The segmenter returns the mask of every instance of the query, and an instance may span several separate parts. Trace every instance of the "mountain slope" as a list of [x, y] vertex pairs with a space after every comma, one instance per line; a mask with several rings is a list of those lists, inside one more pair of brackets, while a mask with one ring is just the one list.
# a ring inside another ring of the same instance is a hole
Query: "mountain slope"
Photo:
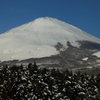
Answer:
[[73, 26], [59, 20], [54, 18], [44, 17], [43, 18], [39, 18], [30, 22], [20, 26], [12, 29], [0, 35], [0, 48], [1, 46], [0, 53], [0, 61], [11, 60], [17, 59], [20, 60], [31, 58], [36, 58], [45, 57], [58, 54], [59, 52], [56, 50], [55, 45], [57, 45], [59, 43], [64, 47], [62, 48], [67, 48], [70, 46], [66, 43], [69, 42], [72, 46], [80, 48], [78, 47], [82, 46], [80, 45], [82, 44], [77, 41], [88, 41], [93, 43], [97, 43], [100, 44], [100, 39], [97, 38]]

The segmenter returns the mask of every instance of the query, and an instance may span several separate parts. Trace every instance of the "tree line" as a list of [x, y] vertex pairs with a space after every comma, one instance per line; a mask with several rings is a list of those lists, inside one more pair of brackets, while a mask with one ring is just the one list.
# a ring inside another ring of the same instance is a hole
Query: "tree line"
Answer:
[[7, 65], [0, 67], [0, 100], [100, 100], [100, 74], [96, 75], [98, 76], [90, 75], [89, 75], [85, 73], [84, 74], [79, 72], [73, 73], [73, 72], [68, 70], [62, 71], [61, 71], [57, 69], [53, 69], [41, 68], [41, 70], [35, 62], [33, 63], [35, 64], [29, 63], [29, 65], [27, 66], [23, 66], [22, 64], [19, 66], [13, 65], [15, 66], [9, 66]]

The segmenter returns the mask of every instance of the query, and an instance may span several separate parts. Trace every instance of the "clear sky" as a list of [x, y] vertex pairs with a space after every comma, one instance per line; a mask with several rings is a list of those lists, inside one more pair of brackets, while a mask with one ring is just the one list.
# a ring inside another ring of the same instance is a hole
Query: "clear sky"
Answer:
[[100, 38], [100, 0], [0, 0], [0, 33], [2, 33], [10, 29], [21, 25], [31, 21], [37, 18], [42, 17], [49, 17], [56, 18], [63, 21], [75, 26], [90, 34], [95, 36], [99, 38]]

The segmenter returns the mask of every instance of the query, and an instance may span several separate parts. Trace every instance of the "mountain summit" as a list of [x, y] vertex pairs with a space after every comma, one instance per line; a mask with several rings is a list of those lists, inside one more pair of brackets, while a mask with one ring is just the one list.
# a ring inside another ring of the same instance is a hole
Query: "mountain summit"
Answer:
[[5, 61], [17, 59], [20, 60], [31, 58], [35, 58], [48, 57], [52, 55], [56, 55], [60, 53], [59, 52], [58, 47], [62, 48], [62, 51], [70, 46], [76, 47], [80, 48], [84, 42], [100, 44], [100, 39], [97, 38], [87, 33], [76, 27], [59, 20], [54, 18], [47, 17], [43, 17], [34, 20], [30, 22], [15, 28], [11, 29], [6, 32], [1, 34], [0, 37], [0, 48], [1, 46], [0, 53], [0, 61]]

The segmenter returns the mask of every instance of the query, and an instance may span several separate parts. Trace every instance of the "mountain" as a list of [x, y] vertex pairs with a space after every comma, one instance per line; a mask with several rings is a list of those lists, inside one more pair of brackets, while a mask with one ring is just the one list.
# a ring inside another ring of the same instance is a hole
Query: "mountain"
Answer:
[[[48, 17], [40, 17], [42, 18], [38, 18], [30, 22], [15, 28], [11, 29], [6, 32], [1, 34], [0, 37], [0, 48], [1, 46], [0, 53], [0, 60], [1, 62], [8, 61], [17, 60], [20, 62], [31, 61], [39, 59], [42, 59], [43, 62], [40, 63], [46, 62], [45, 61], [44, 59], [49, 59], [50, 61], [49, 64], [53, 63], [55, 66], [55, 64], [59, 63], [59, 61], [66, 65], [72, 65], [73, 61], [70, 61], [73, 57], [76, 63], [75, 57], [78, 56], [77, 59], [78, 62], [80, 58], [82, 61], [86, 61], [87, 60], [83, 60], [87, 57], [90, 58], [87, 56], [92, 56], [94, 53], [99, 52], [100, 48], [100, 39], [97, 38], [91, 35], [72, 25], [66, 23], [57, 19]], [[55, 61], [52, 61], [50, 60], [54, 60]], [[40, 60], [36, 61], [38, 62]], [[54, 63], [54, 62], [58, 62], [56, 63]], [[69, 59], [70, 57], [71, 59]], [[74, 54], [75, 53], [77, 54]], [[65, 57], [66, 56], [68, 57]]]

